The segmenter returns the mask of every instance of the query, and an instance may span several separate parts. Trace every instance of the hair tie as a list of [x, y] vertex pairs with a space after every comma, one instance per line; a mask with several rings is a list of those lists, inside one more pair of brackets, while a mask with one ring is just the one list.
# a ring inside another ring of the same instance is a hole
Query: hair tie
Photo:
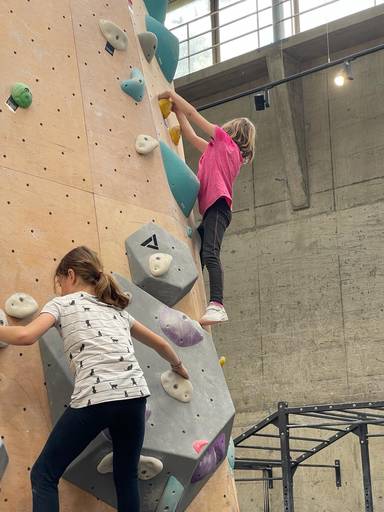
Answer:
[[102, 271], [100, 271], [98, 272], [96, 277], [98, 278], [96, 279], [99, 279], [101, 274], [104, 272]]

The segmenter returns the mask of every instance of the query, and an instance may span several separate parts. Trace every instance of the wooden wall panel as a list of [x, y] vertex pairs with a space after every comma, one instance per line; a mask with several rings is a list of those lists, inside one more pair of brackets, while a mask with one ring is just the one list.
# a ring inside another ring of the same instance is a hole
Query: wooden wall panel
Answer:
[[[150, 64], [144, 59], [137, 34], [144, 30], [144, 3], [140, 0], [134, 2], [135, 13], [131, 15], [126, 0], [105, 3], [100, 0], [49, 2], [42, 0], [15, 0], [0, 4], [0, 18], [5, 29], [0, 32], [0, 60], [2, 104], [0, 108], [0, 218], [2, 228], [0, 238], [0, 267], [1, 271], [0, 308], [4, 309], [4, 302], [15, 291], [30, 293], [41, 307], [54, 296], [52, 277], [57, 263], [66, 252], [79, 245], [86, 245], [100, 253], [107, 272], [117, 272], [130, 279], [124, 243], [125, 238], [151, 220], [187, 244], [199, 268], [199, 256], [196, 241], [187, 237], [186, 226], [194, 227], [193, 213], [186, 219], [174, 200], [168, 184], [159, 148], [146, 157], [137, 154], [134, 148], [137, 135], [145, 133], [165, 142], [183, 159], [183, 148], [172, 143], [158, 105], [157, 94], [171, 86], [163, 76], [155, 59]], [[32, 509], [29, 472], [52, 429], [39, 347], [36, 343], [31, 347], [8, 347], [0, 351], [0, 432], [11, 460], [1, 481], [0, 510], [28, 512]], [[235, 496], [228, 486], [228, 470], [224, 464], [189, 508], [190, 512], [234, 510]], [[62, 479], [60, 485], [61, 511], [107, 512], [114, 509]], [[98, 25], [101, 18], [110, 19], [126, 30], [129, 40], [128, 50], [111, 56], [104, 51], [105, 42]], [[207, 307], [201, 272], [191, 292], [175, 307], [197, 320]], [[12, 83], [22, 81], [32, 89], [34, 100], [30, 107], [12, 112], [4, 103], [9, 96]], [[142, 69], [147, 85], [143, 101], [138, 103], [122, 92], [120, 82], [129, 78], [132, 67]], [[170, 127], [177, 123], [173, 113], [169, 121]], [[8, 319], [15, 325], [25, 323], [14, 319]], [[222, 498], [232, 493], [233, 500]]]

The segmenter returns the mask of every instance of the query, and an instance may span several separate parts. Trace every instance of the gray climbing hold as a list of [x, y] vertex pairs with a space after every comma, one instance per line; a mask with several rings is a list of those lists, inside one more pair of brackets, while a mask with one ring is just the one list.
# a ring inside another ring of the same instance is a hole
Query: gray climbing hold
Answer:
[[[171, 307], [183, 298], [192, 288], [198, 276], [197, 268], [187, 245], [155, 224], [153, 223], [148, 223], [128, 237], [125, 242], [130, 269], [133, 283], [152, 295], [167, 305]], [[160, 253], [170, 254], [173, 258], [173, 262], [168, 271], [162, 276], [154, 277], [149, 270], [148, 261], [149, 256]]]
[[161, 382], [164, 389], [171, 397], [182, 402], [186, 403], [190, 402], [193, 394], [193, 387], [190, 381], [182, 377], [177, 373], [172, 370], [168, 370], [161, 375]]
[[124, 92], [130, 96], [138, 102], [142, 101], [145, 90], [145, 80], [143, 74], [137, 68], [133, 68], [131, 72], [131, 78], [122, 82], [121, 84], [121, 88]]
[[150, 271], [152, 275], [156, 277], [164, 275], [169, 269], [171, 265], [174, 257], [169, 254], [161, 253], [155, 253], [157, 254], [152, 254], [149, 258], [148, 262]]
[[2, 439], [0, 437], [0, 481], [1, 479], [9, 462], [9, 458]]
[[[0, 308], [0, 326], [8, 326], [8, 322], [5, 313]], [[8, 346], [8, 344], [4, 342], [0, 341], [0, 348], [4, 348], [4, 347]]]
[[146, 155], [150, 153], [159, 146], [159, 144], [157, 140], [152, 137], [148, 135], [147, 135], [142, 134], [137, 137], [136, 141], [135, 146], [136, 151], [140, 154]]
[[203, 340], [203, 336], [201, 332], [201, 328], [197, 322], [194, 323], [188, 316], [181, 312], [167, 307], [168, 306], [162, 306], [160, 312], [160, 325], [164, 334], [179, 347], [188, 347], [196, 344]]
[[112, 47], [118, 50], [126, 50], [128, 46], [128, 38], [125, 32], [117, 25], [111, 21], [102, 19], [99, 23], [100, 29], [105, 38]]
[[5, 310], [8, 315], [18, 318], [26, 318], [34, 314], [38, 311], [38, 305], [36, 301], [30, 295], [23, 293], [17, 292], [7, 299], [5, 303]]
[[163, 468], [163, 463], [158, 459], [153, 457], [145, 456], [141, 455], [138, 468], [138, 475], [140, 480], [148, 480], [153, 478], [161, 472]]
[[172, 512], [176, 512], [177, 507], [182, 496], [184, 491], [183, 485], [173, 476], [171, 476], [168, 481], [161, 498], [156, 509], [156, 512], [165, 512], [163, 511]]
[[143, 32], [138, 35], [139, 39], [144, 55], [146, 59], [150, 64], [154, 56], [157, 49], [158, 41], [157, 37], [154, 33], [150, 32]]

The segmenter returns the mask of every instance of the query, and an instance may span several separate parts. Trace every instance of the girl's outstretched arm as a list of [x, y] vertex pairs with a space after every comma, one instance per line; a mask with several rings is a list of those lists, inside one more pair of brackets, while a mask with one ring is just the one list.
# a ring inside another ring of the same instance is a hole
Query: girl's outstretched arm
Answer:
[[175, 371], [185, 378], [189, 379], [188, 373], [184, 366], [180, 364], [180, 360], [179, 358], [173, 349], [164, 339], [153, 332], [137, 321], [135, 321], [131, 329], [132, 336], [140, 342], [153, 349], [164, 359], [169, 362]]
[[183, 136], [203, 154], [208, 144], [208, 142], [202, 138], [196, 135], [195, 131], [193, 129], [184, 114], [176, 108], [177, 109], [173, 109], [177, 117], [181, 130]]
[[193, 122], [202, 129], [205, 133], [211, 137], [215, 137], [215, 124], [211, 123], [198, 113], [197, 110], [173, 90], [168, 90], [158, 95], [158, 99], [169, 98], [174, 102], [178, 110], [182, 112], [186, 117], [189, 120]]
[[49, 313], [42, 313], [34, 320], [26, 326], [0, 326], [0, 341], [13, 345], [32, 345], [55, 324], [55, 317]]

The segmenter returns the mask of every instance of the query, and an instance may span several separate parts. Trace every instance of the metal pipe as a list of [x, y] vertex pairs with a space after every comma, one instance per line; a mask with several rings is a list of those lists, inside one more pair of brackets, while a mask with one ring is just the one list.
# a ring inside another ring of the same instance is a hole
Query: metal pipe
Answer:
[[271, 89], [277, 86], [322, 70], [330, 68], [340, 64], [347, 60], [351, 61], [364, 56], [384, 49], [384, 44], [382, 44], [371, 48], [336, 60], [301, 72], [279, 80], [264, 85], [253, 89], [224, 98], [196, 108], [199, 112], [243, 97], [263, 91], [267, 89]]

